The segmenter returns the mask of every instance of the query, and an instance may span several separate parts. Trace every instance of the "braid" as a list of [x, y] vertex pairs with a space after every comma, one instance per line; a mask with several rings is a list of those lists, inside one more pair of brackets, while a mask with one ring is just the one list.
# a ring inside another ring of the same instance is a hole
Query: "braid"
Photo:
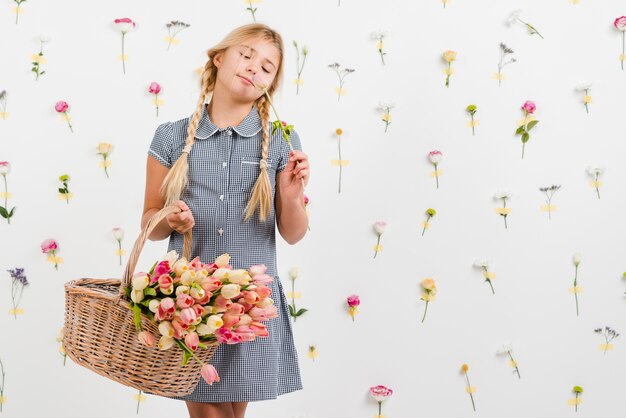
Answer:
[[195, 141], [195, 135], [202, 116], [203, 108], [208, 95], [215, 83], [216, 75], [217, 71], [210, 58], [205, 65], [202, 75], [201, 86], [201, 93], [198, 102], [197, 107], [188, 124], [186, 143], [182, 153], [169, 171], [165, 178], [161, 187], [161, 192], [165, 199], [165, 206], [168, 206], [179, 200], [188, 183], [188, 155]]
[[267, 160], [269, 152], [270, 133], [269, 130], [270, 102], [262, 95], [256, 103], [261, 118], [262, 130], [262, 148], [260, 166], [260, 173], [253, 188], [252, 194], [245, 210], [245, 220], [248, 220], [253, 215], [257, 208], [259, 209], [259, 221], [266, 221], [272, 207], [272, 200], [271, 185], [267, 169]]

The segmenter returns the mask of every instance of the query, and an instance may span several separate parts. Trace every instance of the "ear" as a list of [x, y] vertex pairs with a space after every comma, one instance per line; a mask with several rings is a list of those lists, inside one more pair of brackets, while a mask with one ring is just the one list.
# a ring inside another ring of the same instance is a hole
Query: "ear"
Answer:
[[219, 69], [221, 67], [223, 59], [223, 52], [219, 52], [215, 54], [212, 60], [213, 63], [215, 67]]

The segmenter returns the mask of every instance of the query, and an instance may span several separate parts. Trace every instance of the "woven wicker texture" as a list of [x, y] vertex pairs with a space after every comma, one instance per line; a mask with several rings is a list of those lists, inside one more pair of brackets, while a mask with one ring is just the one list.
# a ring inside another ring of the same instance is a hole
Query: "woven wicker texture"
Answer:
[[[125, 296], [125, 288], [129, 286], [141, 251], [146, 240], [156, 225], [169, 214], [180, 212], [179, 207], [171, 206], [163, 209], [153, 215], [137, 239], [129, 257], [122, 280], [110, 279], [82, 279], [71, 281], [65, 284], [66, 307], [65, 313], [63, 345], [68, 356], [76, 363], [112, 380], [145, 392], [163, 396], [182, 396], [192, 392], [199, 381], [201, 365], [192, 359], [186, 366], [182, 366], [183, 351], [177, 346], [161, 351], [156, 347], [149, 348], [138, 341], [132, 313], [129, 303]], [[207, 364], [220, 342], [207, 344], [208, 349], [198, 349], [195, 355]], [[142, 314], [141, 318], [142, 328], [156, 336], [160, 335], [157, 325], [146, 316]], [[190, 260], [191, 246], [191, 232], [185, 234], [183, 256]]]

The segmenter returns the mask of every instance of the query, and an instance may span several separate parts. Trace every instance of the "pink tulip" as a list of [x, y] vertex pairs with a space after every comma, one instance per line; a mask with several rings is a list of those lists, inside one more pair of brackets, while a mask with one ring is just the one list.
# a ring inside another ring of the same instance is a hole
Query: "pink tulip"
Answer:
[[216, 370], [212, 365], [208, 364], [204, 364], [201, 369], [201, 375], [207, 384], [211, 385], [215, 382], [219, 382], [220, 380], [219, 376]]
[[195, 313], [197, 318], [200, 318], [204, 313], [204, 308], [200, 303], [196, 303], [192, 308], [193, 309]]
[[241, 318], [239, 315], [226, 313], [222, 316], [223, 326], [227, 328], [231, 328], [238, 324], [240, 322]]
[[163, 274], [159, 276], [154, 276], [159, 278], [157, 279], [159, 286], [159, 287], [163, 292], [167, 292], [173, 285], [173, 280], [169, 274]]
[[63, 101], [58, 101], [55, 106], [55, 110], [60, 113], [66, 112], [68, 110], [69, 106], [67, 102]]
[[152, 82], [149, 87], [149, 92], [154, 94], [158, 94], [161, 90], [161, 86], [157, 83], [156, 82]]
[[358, 295], [352, 295], [347, 298], [347, 302], [350, 308], [351, 307], [355, 307], [360, 305], [360, 300]]
[[215, 301], [215, 306], [218, 308], [226, 310], [231, 306], [233, 302], [229, 299], [224, 298], [221, 294], [218, 296]]
[[160, 261], [162, 262], [158, 263], [153, 272], [153, 276], [159, 277], [164, 274], [168, 274], [171, 272], [171, 268], [169, 264], [169, 261]]
[[174, 314], [176, 309], [174, 301], [172, 298], [165, 298], [159, 303], [158, 310], [157, 314], [161, 320], [167, 318], [171, 319]]
[[198, 348], [199, 341], [199, 337], [197, 333], [195, 332], [190, 332], [185, 336], [184, 341], [188, 348], [192, 350], [192, 351], [196, 351]]
[[138, 339], [140, 342], [148, 347], [153, 347], [155, 343], [155, 338], [153, 334], [147, 331], [141, 331], [138, 335]]
[[187, 327], [197, 319], [196, 313], [194, 309], [192, 308], [183, 308], [180, 313], [179, 320], [181, 324]]
[[233, 338], [233, 334], [231, 330], [224, 326], [223, 326], [215, 330], [214, 334], [217, 340], [222, 343], [229, 343], [232, 339]]
[[236, 302], [244, 307], [244, 312], [247, 312], [255, 306], [255, 304], [251, 304], [246, 302], [244, 298], [241, 298], [236, 301]]
[[533, 114], [536, 109], [536, 105], [532, 101], [528, 100], [523, 104], [522, 109], [525, 111], [530, 114]]
[[242, 342], [246, 342], [253, 341], [256, 337], [255, 333], [247, 326], [240, 326], [234, 331], [234, 335]]
[[189, 264], [190, 269], [196, 271], [196, 272], [201, 270], [203, 268], [203, 264], [200, 260], [199, 256], [198, 256], [194, 258]]
[[58, 247], [57, 242], [53, 239], [47, 239], [42, 242], [41, 247], [43, 253], [48, 253], [57, 249]]
[[209, 264], [205, 264], [203, 267], [211, 274], [216, 271], [219, 267], [215, 263], [211, 263]]
[[126, 28], [126, 25], [133, 28], [137, 25], [136, 24], [132, 19], [128, 18], [118, 18], [114, 20], [114, 23], [120, 25], [125, 28]]
[[267, 337], [269, 334], [265, 324], [263, 324], [259, 322], [252, 322], [249, 326], [255, 334], [256, 336], [263, 337]]
[[189, 295], [184, 293], [180, 293], [177, 297], [176, 302], [177, 306], [182, 309], [187, 308], [189, 308], [195, 304], [195, 300]]
[[219, 280], [215, 279], [212, 277], [207, 277], [203, 279], [201, 283], [201, 287], [205, 290], [206, 293], [214, 293], [212, 292], [218, 289], [222, 286], [222, 282]]
[[266, 274], [260, 274], [253, 277], [253, 283], [257, 285], [266, 285], [272, 282], [273, 281], [273, 277]]
[[272, 295], [272, 289], [266, 286], [262, 285], [258, 285], [255, 291], [261, 300], [269, 297]]
[[10, 163], [7, 161], [0, 161], [0, 175], [4, 175], [3, 176], [9, 173], [11, 169]]
[[171, 322], [172, 325], [174, 329], [174, 338], [179, 339], [183, 338], [184, 332], [188, 327], [184, 327], [182, 323], [176, 318], [174, 318]]
[[227, 313], [229, 314], [241, 316], [245, 313], [245, 309], [244, 306], [238, 303], [232, 303], [230, 307], [228, 308]]
[[256, 322], [263, 322], [278, 316], [277, 309], [275, 305], [271, 305], [270, 307], [264, 308], [255, 307], [251, 309], [248, 313], [252, 319]]
[[249, 268], [249, 272], [252, 278], [253, 277], [260, 274], [264, 274], [266, 272], [267, 268], [264, 264], [257, 264], [259, 265], [254, 265]]
[[258, 303], [261, 299], [257, 292], [253, 291], [243, 291], [242, 293], [245, 301], [250, 304], [254, 304]]

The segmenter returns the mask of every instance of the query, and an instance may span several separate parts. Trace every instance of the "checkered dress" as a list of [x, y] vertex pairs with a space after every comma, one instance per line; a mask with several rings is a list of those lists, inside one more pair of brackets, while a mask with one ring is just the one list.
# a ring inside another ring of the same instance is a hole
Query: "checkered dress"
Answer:
[[[221, 381], [209, 385], [201, 378], [194, 392], [186, 396], [173, 398], [198, 402], [246, 402], [273, 399], [280, 395], [302, 389], [297, 352], [294, 344], [286, 297], [276, 267], [275, 236], [275, 211], [271, 213], [266, 222], [260, 222], [256, 215], [248, 221], [243, 221], [243, 213], [260, 170], [262, 132], [260, 116], [255, 106], [237, 127], [218, 128], [211, 122], [204, 105], [203, 114], [196, 133], [196, 140], [188, 156], [189, 170], [189, 185], [180, 199], [187, 203], [194, 217], [192, 257], [199, 256], [203, 262], [209, 263], [224, 252], [230, 254], [233, 268], [246, 268], [258, 264], [265, 264], [269, 275], [275, 278], [270, 285], [279, 316], [265, 323], [269, 333], [268, 337], [257, 337], [254, 341], [231, 345], [220, 344], [210, 362], [216, 368]], [[168, 122], [158, 125], [148, 153], [169, 169], [181, 154], [185, 143], [189, 118]], [[278, 130], [271, 139], [267, 161], [268, 171], [274, 198], [276, 174], [284, 169], [288, 161], [289, 147]], [[173, 249], [182, 254], [183, 236], [174, 231], [170, 237], [168, 251]], [[293, 131], [291, 138], [294, 149], [302, 150], [298, 134]]]

